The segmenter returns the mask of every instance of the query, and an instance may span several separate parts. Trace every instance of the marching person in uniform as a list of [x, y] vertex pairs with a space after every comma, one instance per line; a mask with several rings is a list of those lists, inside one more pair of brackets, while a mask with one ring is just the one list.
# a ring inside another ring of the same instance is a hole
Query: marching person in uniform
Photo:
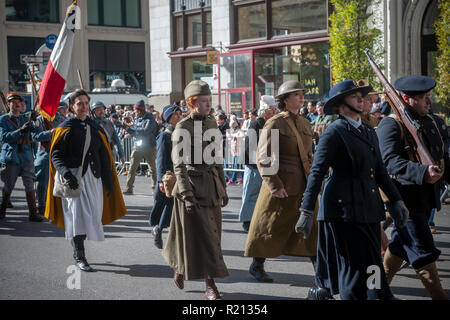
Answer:
[[[126, 210], [112, 156], [106, 136], [102, 128], [88, 117], [89, 109], [89, 95], [83, 90], [76, 90], [69, 99], [69, 106], [75, 117], [67, 120], [60, 125], [54, 132], [50, 150], [50, 167], [45, 216], [59, 227], [65, 228], [65, 237], [72, 241], [75, 263], [82, 271], [93, 271], [86, 259], [84, 240], [103, 241], [104, 237], [103, 225], [108, 224], [126, 214]], [[57, 197], [53, 195], [56, 171], [60, 174], [73, 190], [81, 188], [81, 197]], [[86, 142], [90, 136], [90, 143], [86, 148], [85, 159], [83, 156]], [[76, 177], [79, 173], [81, 169], [81, 181]]]
[[[33, 140], [39, 143], [34, 162], [35, 168], [35, 173], [37, 181], [37, 190], [38, 210], [40, 215], [44, 216], [49, 176], [49, 153], [52, 136], [55, 128], [65, 120], [57, 111], [54, 118], [51, 122], [41, 116], [37, 118], [39, 122], [42, 132], [33, 135]], [[58, 108], [59, 109], [68, 107], [65, 102], [61, 101]]]
[[26, 107], [24, 100], [20, 93], [15, 92], [7, 93], [7, 102], [10, 112], [0, 117], [0, 141], [3, 143], [0, 157], [1, 173], [1, 179], [4, 183], [2, 191], [3, 196], [0, 208], [0, 219], [5, 218], [7, 209], [11, 194], [15, 186], [18, 177], [21, 176], [25, 190], [27, 203], [29, 211], [29, 221], [36, 222], [43, 222], [43, 217], [39, 215], [36, 205], [36, 195], [34, 187], [35, 175], [34, 159], [33, 155], [31, 134], [40, 133], [42, 130], [37, 122], [37, 112], [31, 111], [30, 115], [31, 119], [28, 119], [24, 114]]
[[[396, 221], [400, 225], [406, 224], [407, 212], [400, 195], [387, 173], [382, 161], [375, 132], [371, 127], [362, 122], [361, 115], [363, 111], [363, 97], [372, 90], [371, 86], [358, 87], [353, 80], [346, 80], [339, 83], [330, 90], [329, 98], [324, 107], [325, 114], [339, 113], [339, 118], [333, 122], [321, 136], [315, 155], [300, 211], [301, 215], [295, 228], [297, 232], [303, 233], [305, 238], [316, 237], [311, 231], [314, 220], [314, 210], [323, 179], [332, 167], [332, 173], [326, 181], [320, 203], [318, 218], [319, 223], [316, 274], [316, 284], [320, 287], [330, 288], [332, 295], [340, 294], [341, 299], [352, 300], [380, 299], [385, 300], [393, 298], [384, 273], [380, 252], [381, 248], [380, 224], [385, 218], [383, 202], [378, 191], [380, 186], [393, 204]], [[369, 266], [378, 266], [381, 274], [379, 288], [372, 289], [367, 286], [368, 277], [373, 273], [368, 273]], [[319, 299], [313, 287], [308, 294], [309, 299]]]
[[[306, 240], [299, 234], [295, 233], [294, 227], [299, 215], [299, 208], [306, 185], [307, 178], [312, 161], [312, 132], [310, 122], [298, 113], [304, 102], [304, 89], [299, 81], [291, 80], [281, 84], [276, 97], [279, 102], [278, 107], [281, 112], [271, 118], [265, 123], [264, 128], [267, 138], [261, 136], [258, 145], [258, 154], [257, 165], [263, 181], [251, 221], [244, 255], [253, 258], [249, 271], [259, 282], [273, 282], [272, 278], [265, 272], [264, 265], [266, 258], [273, 258], [283, 255], [309, 257], [314, 265], [315, 261], [317, 241], [317, 222], [313, 223], [312, 236]], [[276, 172], [268, 172], [267, 168], [271, 167], [278, 162], [280, 166]], [[279, 153], [271, 157], [272, 151], [277, 142], [279, 146]], [[279, 141], [276, 141], [272, 134], [277, 129], [279, 133]], [[269, 161], [260, 155], [264, 154], [271, 159]]]
[[409, 262], [415, 270], [432, 299], [447, 299], [447, 295], [442, 288], [436, 265], [441, 251], [436, 248], [431, 232], [428, 226], [428, 220], [432, 209], [441, 210], [440, 192], [444, 177], [448, 182], [450, 170], [448, 158], [444, 156], [444, 145], [438, 129], [432, 117], [428, 114], [431, 106], [431, 100], [430, 91], [437, 85], [433, 78], [425, 76], [406, 76], [398, 79], [394, 84], [394, 88], [402, 93], [402, 97], [408, 106], [406, 112], [420, 128], [422, 139], [436, 164], [432, 165], [424, 165], [420, 163], [411, 135], [401, 121], [395, 116], [390, 116], [383, 119], [378, 126], [377, 133], [383, 160], [389, 174], [393, 176], [395, 184], [400, 192], [410, 213], [406, 228], [401, 229], [395, 226], [391, 234], [391, 240], [384, 257], [384, 266], [388, 282], [390, 282], [405, 260]]
[[[194, 80], [187, 85], [184, 91], [184, 95], [190, 110], [190, 114], [176, 125], [173, 137], [174, 149], [181, 140], [188, 144], [187, 148], [191, 149], [191, 157], [181, 157], [173, 158], [176, 181], [173, 191], [174, 205], [167, 243], [163, 250], [163, 257], [174, 270], [174, 281], [178, 288], [184, 289], [184, 280], [205, 279], [206, 289], [205, 294], [206, 300], [213, 300], [222, 299], [213, 278], [223, 278], [229, 275], [222, 255], [221, 244], [222, 219], [221, 208], [228, 203], [223, 167], [221, 163], [207, 164], [203, 156], [205, 149], [212, 143], [204, 139], [204, 133], [208, 130], [217, 131], [215, 137], [221, 136], [215, 120], [209, 116], [211, 105], [211, 92], [207, 83], [200, 80]], [[202, 154], [201, 163], [193, 163], [196, 150]], [[215, 141], [216, 147], [221, 144], [221, 141]], [[189, 137], [185, 136], [189, 133]]]
[[173, 206], [173, 197], [169, 198], [166, 195], [164, 187], [163, 178], [167, 171], [173, 172], [172, 151], [172, 134], [176, 125], [182, 118], [181, 108], [175, 105], [168, 105], [163, 108], [163, 120], [167, 123], [167, 127], [157, 135], [157, 152], [156, 156], [157, 176], [158, 183], [154, 191], [154, 202], [152, 210], [149, 217], [149, 223], [152, 228], [153, 226], [152, 233], [154, 237], [154, 243], [157, 248], [162, 249], [163, 247], [162, 234], [163, 229], [168, 227], [170, 223]]
[[100, 101], [96, 101], [91, 107], [92, 119], [105, 131], [110, 147], [111, 151], [115, 154], [115, 146], [117, 147], [118, 153], [118, 157], [122, 165], [123, 165], [125, 161], [124, 152], [123, 148], [115, 129], [114, 125], [111, 120], [110, 120], [105, 117], [106, 109], [105, 105]]

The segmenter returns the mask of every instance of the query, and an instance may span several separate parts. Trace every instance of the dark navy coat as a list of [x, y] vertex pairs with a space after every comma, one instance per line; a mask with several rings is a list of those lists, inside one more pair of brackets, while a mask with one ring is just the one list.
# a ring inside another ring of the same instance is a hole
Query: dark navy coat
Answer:
[[162, 230], [170, 225], [170, 222], [173, 205], [173, 198], [167, 198], [165, 194], [159, 190], [159, 182], [161, 182], [164, 175], [167, 171], [174, 171], [171, 155], [172, 149], [172, 142], [171, 140], [172, 134], [166, 131], [173, 132], [174, 128], [169, 125], [166, 129], [160, 132], [156, 139], [157, 149], [156, 161], [157, 171], [157, 180], [158, 182], [155, 187], [154, 194], [154, 204], [149, 219], [150, 226], [158, 225]]
[[303, 202], [301, 208], [313, 211], [324, 177], [331, 166], [332, 172], [325, 185], [318, 213], [318, 221], [340, 221], [362, 223], [375, 223], [385, 220], [385, 211], [378, 188], [379, 187], [383, 190], [391, 201], [401, 200], [401, 196], [388, 175], [381, 158], [377, 136], [374, 130], [367, 125], [363, 124], [367, 134], [367, 138], [357, 129], [352, 126], [345, 118], [341, 117], [329, 125], [322, 135], [314, 156], [314, 160], [308, 180]]
[[[410, 209], [410, 214], [414, 214], [420, 212], [428, 212], [435, 208], [440, 209], [440, 190], [442, 186], [442, 181], [439, 181], [432, 185], [423, 181], [427, 166], [409, 160], [402, 137], [401, 130], [396, 120], [390, 117], [386, 117], [380, 123], [377, 129], [377, 133], [380, 143], [380, 149], [382, 154], [383, 160], [389, 174], [393, 175], [396, 185], [401, 194], [406, 205]], [[428, 137], [425, 140], [429, 150], [431, 150], [433, 158], [437, 158], [441, 157], [445, 158], [446, 169], [444, 178], [448, 179], [450, 171], [448, 157], [444, 157], [443, 146], [439, 132], [436, 132], [434, 125], [427, 117], [423, 119], [416, 119], [426, 121], [431, 127]], [[437, 147], [441, 149], [434, 152]]]

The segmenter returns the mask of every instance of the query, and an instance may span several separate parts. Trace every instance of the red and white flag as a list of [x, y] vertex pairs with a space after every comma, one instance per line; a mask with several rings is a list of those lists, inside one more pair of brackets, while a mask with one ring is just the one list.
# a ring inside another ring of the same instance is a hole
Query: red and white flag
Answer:
[[57, 111], [62, 93], [64, 89], [69, 69], [72, 52], [75, 33], [75, 29], [80, 29], [79, 25], [80, 11], [75, 0], [69, 8], [68, 8], [65, 20], [47, 65], [46, 69], [39, 91], [39, 107], [41, 115], [45, 118], [52, 121]]

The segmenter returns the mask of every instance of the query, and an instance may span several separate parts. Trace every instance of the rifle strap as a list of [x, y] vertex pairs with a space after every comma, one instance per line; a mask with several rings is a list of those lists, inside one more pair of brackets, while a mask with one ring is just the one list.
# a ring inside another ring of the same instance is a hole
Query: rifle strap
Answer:
[[419, 162], [419, 158], [417, 153], [416, 151], [416, 147], [415, 143], [413, 139], [407, 131], [407, 129], [405, 128], [403, 123], [394, 112], [388, 116], [392, 118], [397, 122], [397, 123], [400, 129], [400, 137], [404, 144], [404, 149], [408, 156], [408, 160], [415, 162]]

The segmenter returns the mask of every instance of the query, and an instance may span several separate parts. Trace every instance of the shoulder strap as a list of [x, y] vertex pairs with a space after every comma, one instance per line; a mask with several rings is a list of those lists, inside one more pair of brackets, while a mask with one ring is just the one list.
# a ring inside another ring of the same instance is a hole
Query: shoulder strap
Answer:
[[296, 137], [302, 165], [303, 165], [303, 169], [305, 170], [306, 176], [308, 176], [311, 168], [311, 164], [309, 160], [308, 155], [305, 150], [303, 143], [303, 142], [297, 129], [295, 125], [290, 117], [287, 117], [286, 119], [289, 126], [291, 130], [295, 133]]
[[397, 123], [400, 129], [400, 137], [403, 142], [404, 142], [405, 146], [404, 148], [408, 155], [409, 160], [414, 162], [418, 162], [418, 157], [415, 151], [416, 150], [414, 142], [412, 140], [412, 136], [411, 139], [409, 134], [405, 135], [405, 131], [404, 124], [399, 120], [398, 116], [394, 113], [393, 113], [388, 116], [392, 118], [397, 122]]
[[86, 132], [86, 136], [83, 153], [82, 161], [81, 166], [78, 171], [77, 173], [77, 177], [78, 183], [80, 183], [83, 169], [85, 157], [88, 150], [90, 146], [91, 136], [91, 130], [90, 125], [86, 124], [87, 128]]

